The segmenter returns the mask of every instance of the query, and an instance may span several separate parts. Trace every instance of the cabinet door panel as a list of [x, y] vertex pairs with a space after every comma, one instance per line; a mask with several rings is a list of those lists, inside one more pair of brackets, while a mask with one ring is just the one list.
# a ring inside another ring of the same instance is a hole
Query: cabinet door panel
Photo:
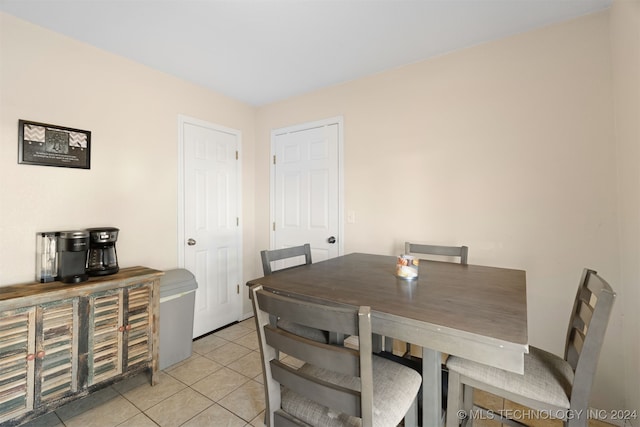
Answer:
[[91, 296], [90, 301], [89, 355], [88, 359], [89, 377], [89, 384], [92, 385], [122, 373], [122, 333], [118, 330], [122, 325], [122, 289], [98, 294]]
[[39, 321], [41, 317], [42, 329], [38, 338], [37, 349], [44, 351], [44, 357], [38, 359], [36, 377], [40, 379], [39, 387], [36, 388], [36, 395], [40, 402], [54, 400], [71, 394], [77, 390], [77, 360], [74, 356], [77, 350], [78, 318], [78, 298], [40, 306], [38, 315]]
[[16, 416], [33, 408], [33, 382], [35, 369], [33, 359], [35, 355], [35, 307], [11, 311], [0, 314], [0, 421]]
[[152, 323], [150, 313], [151, 295], [152, 289], [151, 284], [146, 284], [141, 286], [131, 288], [128, 292], [127, 329], [127, 367], [129, 368], [140, 363], [145, 363], [151, 360], [151, 339]]

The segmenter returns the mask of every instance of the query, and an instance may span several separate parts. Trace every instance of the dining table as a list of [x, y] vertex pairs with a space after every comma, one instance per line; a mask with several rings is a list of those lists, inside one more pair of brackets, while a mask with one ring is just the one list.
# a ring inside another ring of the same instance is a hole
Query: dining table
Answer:
[[[524, 355], [528, 352], [526, 286], [526, 274], [524, 270], [419, 259], [418, 277], [410, 280], [395, 276], [397, 256], [360, 253], [351, 253], [315, 263], [277, 271], [270, 275], [248, 281], [247, 286], [262, 285], [265, 289], [280, 293], [338, 305], [371, 307], [372, 331], [376, 336], [392, 338], [422, 347], [422, 366], [423, 388], [421, 425], [425, 427], [441, 426], [445, 422], [442, 407], [442, 353], [458, 356], [509, 371], [522, 374], [524, 370]], [[384, 347], [383, 340], [379, 340], [378, 351]]]

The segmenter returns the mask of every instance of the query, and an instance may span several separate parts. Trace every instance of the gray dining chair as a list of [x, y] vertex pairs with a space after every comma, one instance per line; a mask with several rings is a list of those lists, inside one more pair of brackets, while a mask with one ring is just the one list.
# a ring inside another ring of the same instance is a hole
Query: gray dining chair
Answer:
[[420, 255], [430, 255], [448, 257], [454, 257], [459, 258], [459, 262], [464, 265], [467, 265], [468, 251], [468, 246], [449, 246], [413, 243], [409, 242], [405, 242], [405, 254]]
[[[270, 275], [277, 271], [285, 269], [294, 268], [303, 265], [308, 265], [312, 263], [310, 244], [271, 250], [261, 250], [261, 256], [264, 276]], [[299, 334], [319, 342], [328, 342], [330, 337], [328, 332], [314, 328], [307, 327], [293, 323], [284, 319], [278, 319], [277, 322], [280, 327], [294, 333]], [[288, 262], [287, 266], [278, 270], [274, 270], [272, 264], [278, 261]]]
[[292, 268], [301, 265], [307, 265], [312, 263], [310, 244], [307, 243], [303, 245], [278, 249], [261, 251], [261, 256], [264, 276], [269, 275], [274, 271], [271, 263], [273, 262], [287, 260], [302, 261], [304, 256], [304, 262], [298, 262], [285, 268]]
[[[422, 380], [420, 375], [414, 370], [372, 354], [372, 332], [370, 308], [337, 306], [295, 298], [264, 290], [260, 284], [250, 289], [258, 334], [262, 364], [266, 406], [265, 421], [266, 426], [345, 426], [382, 427], [397, 426], [405, 417], [405, 425], [415, 425], [417, 420], [417, 394]], [[283, 329], [269, 322], [272, 316], [310, 327], [359, 337], [359, 346], [355, 348], [317, 342]], [[277, 357], [280, 352], [297, 359], [295, 367], [285, 363]]]
[[[564, 358], [558, 356], [533, 346], [529, 346], [529, 353], [524, 356], [524, 375], [509, 372], [477, 363], [458, 357], [450, 356], [447, 362], [449, 373], [448, 405], [446, 419], [446, 427], [458, 426], [462, 420], [458, 412], [463, 404], [466, 415], [473, 409], [482, 412], [485, 408], [473, 406], [473, 389], [480, 389], [546, 414], [569, 415], [562, 418], [566, 427], [586, 427], [588, 423], [587, 416], [589, 405], [589, 399], [600, 352], [616, 295], [607, 282], [592, 270], [584, 269], [580, 282], [571, 314], [565, 343]], [[521, 425], [505, 418], [498, 419], [498, 413], [492, 413], [496, 421], [511, 425]]]

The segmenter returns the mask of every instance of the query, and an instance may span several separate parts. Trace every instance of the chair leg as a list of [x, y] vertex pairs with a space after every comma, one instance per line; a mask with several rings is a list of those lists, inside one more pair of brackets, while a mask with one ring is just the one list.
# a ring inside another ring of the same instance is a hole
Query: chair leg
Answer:
[[456, 372], [449, 371], [448, 383], [446, 423], [446, 427], [458, 427], [463, 419], [460, 411], [462, 407], [463, 390], [460, 375]]
[[466, 426], [473, 426], [473, 418], [472, 413], [474, 405], [473, 391], [474, 391], [473, 387], [463, 384], [461, 386], [463, 389], [463, 408], [467, 418]]
[[418, 400], [417, 395], [411, 406], [405, 415], [404, 420], [404, 427], [418, 427]]

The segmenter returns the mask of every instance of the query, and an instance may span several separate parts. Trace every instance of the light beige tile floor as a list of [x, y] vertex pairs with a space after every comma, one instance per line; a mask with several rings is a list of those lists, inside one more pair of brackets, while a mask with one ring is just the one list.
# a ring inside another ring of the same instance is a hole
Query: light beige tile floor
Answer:
[[[51, 413], [23, 425], [27, 427], [126, 427], [179, 427], [262, 427], [265, 406], [260, 357], [254, 319], [251, 318], [194, 341], [192, 357], [161, 371], [159, 384], [151, 387], [147, 374], [141, 374], [101, 390], [85, 398], [68, 404]], [[494, 402], [492, 397], [479, 394], [483, 405], [503, 408], [506, 404], [502, 399]], [[531, 422], [530, 427], [557, 427], [561, 423], [551, 422], [544, 424]], [[283, 361], [299, 368], [300, 362], [284, 355]], [[500, 427], [500, 423], [475, 423], [479, 426]], [[591, 423], [589, 427], [604, 427], [608, 425]]]
[[44, 426], [49, 427], [113, 427], [117, 426], [138, 427], [154, 426], [169, 427], [226, 426], [230, 427], [263, 426], [263, 415], [265, 407], [259, 351], [254, 320], [250, 318], [193, 342], [193, 353], [191, 357], [161, 372], [159, 384], [151, 387], [147, 374], [142, 374], [106, 388], [80, 400], [68, 404], [49, 414], [40, 417], [24, 425], [28, 427]]

